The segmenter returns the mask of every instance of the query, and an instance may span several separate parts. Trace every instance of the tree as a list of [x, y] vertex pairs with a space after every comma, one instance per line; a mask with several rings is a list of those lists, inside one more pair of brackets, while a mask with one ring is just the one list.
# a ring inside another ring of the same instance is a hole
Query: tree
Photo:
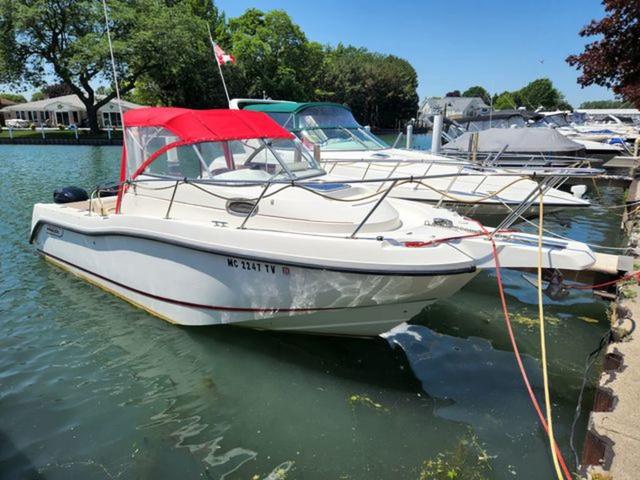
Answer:
[[499, 110], [509, 110], [518, 108], [516, 101], [512, 93], [506, 91], [495, 97], [493, 101], [493, 105], [494, 109]]
[[54, 98], [68, 95], [72, 95], [74, 93], [70, 86], [64, 83], [57, 83], [55, 84], [48, 85], [42, 88], [42, 91], [47, 98]]
[[461, 97], [461, 94], [459, 90], [455, 90], [450, 92], [449, 92], [445, 94], [445, 97]]
[[462, 95], [464, 97], [478, 97], [483, 100], [485, 104], [490, 105], [491, 103], [491, 97], [486, 89], [481, 86], [472, 86], [465, 91]]
[[640, 3], [636, 0], [603, 0], [607, 15], [599, 21], [593, 20], [578, 33], [583, 37], [601, 36], [601, 38], [587, 45], [582, 54], [568, 56], [566, 60], [570, 65], [582, 71], [582, 75], [578, 79], [578, 83], [584, 87], [595, 84], [609, 88], [636, 106], [640, 109]]
[[362, 123], [379, 127], [396, 127], [399, 122], [405, 121], [415, 116], [418, 107], [417, 84], [417, 73], [407, 61], [394, 56], [370, 52], [365, 49], [340, 44], [335, 49], [326, 48], [322, 77], [316, 90], [316, 99], [348, 104], [358, 120]]
[[533, 81], [516, 92], [514, 92], [514, 99], [521, 105], [529, 109], [534, 110], [540, 107], [547, 108], [557, 108], [564, 100], [563, 95], [554, 87], [552, 81], [546, 78], [542, 78]]
[[[97, 98], [93, 85], [97, 80], [114, 84], [111, 67], [102, 6], [100, 2], [89, 0], [0, 0], [0, 83], [14, 83], [25, 82], [37, 87], [43, 85], [50, 70], [57, 80], [65, 84], [84, 103], [91, 131], [98, 131], [97, 111], [115, 97], [115, 89], [103, 98]], [[114, 52], [121, 93], [129, 93], [143, 75], [156, 71], [170, 71], [191, 55], [189, 46], [206, 36], [206, 23], [194, 13], [195, 0], [175, 0], [166, 3], [153, 0], [109, 0]]]
[[19, 94], [5, 93], [0, 93], [0, 98], [1, 98], [17, 103], [24, 103], [27, 101], [25, 97], [24, 96]]
[[621, 100], [599, 100], [597, 101], [588, 101], [581, 103], [580, 108], [583, 109], [603, 109], [626, 108], [632, 108], [632, 104], [629, 102]]
[[252, 7], [242, 15], [229, 21], [228, 25], [231, 45], [244, 86], [244, 91], [247, 96], [260, 98], [265, 94], [273, 98], [285, 98], [303, 101], [313, 99], [316, 81], [322, 66], [323, 54], [321, 46], [313, 42], [309, 42], [301, 28], [293, 22], [286, 12], [279, 10], [273, 10], [266, 13]]
[[[155, 69], [143, 75], [136, 83], [132, 96], [132, 101], [142, 104], [175, 106], [193, 108], [219, 108], [227, 106], [227, 103], [216, 62], [206, 29], [198, 37], [194, 36], [181, 62], [166, 69]], [[235, 54], [230, 43], [230, 38], [225, 19], [212, 2], [192, 0], [192, 9], [195, 16], [205, 21], [211, 29], [213, 38], [225, 50]], [[230, 94], [244, 96], [244, 85], [240, 70], [235, 65], [222, 66]]]
[[31, 97], [31, 101], [33, 102], [43, 100], [47, 98], [44, 92], [42, 91], [38, 91], [34, 93], [33, 93]]

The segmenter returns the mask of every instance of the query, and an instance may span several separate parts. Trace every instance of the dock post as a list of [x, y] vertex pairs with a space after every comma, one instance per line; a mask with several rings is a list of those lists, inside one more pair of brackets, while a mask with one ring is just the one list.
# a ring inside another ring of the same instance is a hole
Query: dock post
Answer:
[[412, 148], [413, 138], [413, 125], [414, 124], [410, 123], [407, 125], [406, 134], [406, 148], [408, 149]]
[[433, 123], [432, 139], [431, 152], [434, 154], [439, 154], [441, 147], [441, 142], [443, 127], [443, 118], [444, 118], [442, 114], [438, 114], [434, 116]]

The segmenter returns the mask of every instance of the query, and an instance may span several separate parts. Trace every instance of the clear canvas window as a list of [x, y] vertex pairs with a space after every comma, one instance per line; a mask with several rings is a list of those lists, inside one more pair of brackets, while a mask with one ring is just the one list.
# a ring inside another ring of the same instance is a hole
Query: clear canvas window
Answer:
[[[152, 175], [183, 178], [242, 181], [266, 181], [283, 178], [293, 178], [297, 179], [324, 173], [312, 157], [301, 147], [300, 143], [292, 140], [272, 140], [250, 139], [219, 142], [204, 142], [173, 147], [161, 154], [145, 168], [144, 173]], [[156, 151], [166, 145], [159, 139], [163, 136], [156, 135], [146, 143], [150, 151]], [[138, 167], [143, 163], [135, 160]]]

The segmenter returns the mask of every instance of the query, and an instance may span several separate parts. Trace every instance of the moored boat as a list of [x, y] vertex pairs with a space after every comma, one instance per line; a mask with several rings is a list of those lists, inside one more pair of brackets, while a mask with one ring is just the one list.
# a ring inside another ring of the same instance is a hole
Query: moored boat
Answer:
[[[538, 187], [537, 183], [527, 178], [528, 171], [519, 172], [512, 168], [508, 171], [497, 167], [484, 168], [473, 162], [460, 158], [450, 158], [423, 151], [390, 147], [358, 123], [347, 106], [333, 103], [319, 102], [301, 103], [282, 101], [263, 101], [234, 99], [231, 107], [267, 113], [281, 125], [291, 131], [310, 149], [319, 146], [321, 163], [331, 175], [342, 178], [346, 181], [397, 176], [418, 177], [429, 175], [422, 185], [413, 185], [396, 188], [389, 194], [393, 197], [448, 207], [489, 225], [497, 225]], [[588, 207], [589, 201], [552, 187], [545, 194], [544, 202], [547, 212]], [[537, 210], [537, 199], [522, 215], [526, 217], [536, 216]], [[563, 166], [575, 163], [575, 159], [564, 159]], [[528, 162], [527, 168], [546, 166]], [[520, 164], [525, 164], [527, 159], [517, 159]], [[386, 184], [375, 187], [384, 188]]]
[[[327, 176], [294, 136], [260, 112], [220, 110], [200, 111], [169, 108], [143, 108], [125, 113], [125, 141], [117, 196], [102, 197], [99, 189], [87, 199], [70, 198], [64, 203], [34, 205], [31, 239], [40, 254], [52, 262], [166, 320], [183, 325], [233, 324], [254, 328], [328, 334], [365, 336], [378, 334], [414, 316], [427, 305], [455, 293], [484, 268], [492, 268], [494, 244], [504, 268], [535, 268], [538, 260], [537, 237], [510, 231], [494, 232], [451, 211], [394, 198], [366, 186], [366, 182], [351, 185]], [[586, 245], [577, 242], [544, 239], [542, 267], [580, 271], [593, 265], [596, 257]]]

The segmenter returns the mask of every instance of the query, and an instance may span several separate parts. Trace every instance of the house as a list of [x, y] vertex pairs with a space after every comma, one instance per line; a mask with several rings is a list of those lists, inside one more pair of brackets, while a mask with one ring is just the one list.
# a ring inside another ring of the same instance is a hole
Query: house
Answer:
[[5, 107], [11, 106], [16, 104], [17, 103], [3, 98], [0, 98], [0, 126], [4, 126], [5, 124], [4, 119], [5, 121], [5, 116], [3, 115], [2, 110]]
[[471, 117], [479, 115], [487, 115], [491, 111], [491, 107], [485, 104], [483, 100], [479, 97], [446, 97], [442, 98], [436, 97], [432, 97], [426, 99], [421, 106], [419, 113], [421, 117], [428, 117], [436, 114], [445, 113], [447, 118], [452, 118]]
[[[54, 127], [74, 125], [85, 126], [87, 117], [85, 106], [76, 95], [67, 95], [59, 97], [6, 106], [0, 110], [5, 120], [16, 118], [26, 120], [34, 124]], [[113, 99], [98, 110], [98, 122], [101, 128], [108, 126], [121, 127], [118, 99]], [[122, 100], [120, 103], [123, 111], [141, 107], [134, 103]]]

